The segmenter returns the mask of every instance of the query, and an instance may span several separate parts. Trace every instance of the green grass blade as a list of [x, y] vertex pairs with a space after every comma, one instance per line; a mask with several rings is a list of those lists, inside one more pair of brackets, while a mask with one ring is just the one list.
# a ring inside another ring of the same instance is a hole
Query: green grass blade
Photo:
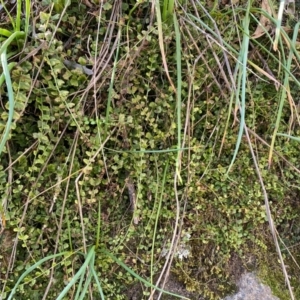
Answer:
[[17, 9], [16, 20], [15, 31], [20, 31], [21, 17], [21, 16], [22, 0], [17, 0]]
[[57, 254], [48, 256], [40, 260], [29, 268], [21, 275], [11, 292], [8, 298], [8, 300], [14, 299], [12, 298], [16, 292], [17, 288], [21, 282], [27, 275], [38, 267], [45, 262], [54, 258], [56, 258], [70, 253], [68, 252], [64, 252]]
[[240, 63], [239, 68], [239, 83], [237, 86], [237, 91], [241, 90], [241, 101], [239, 98], [239, 93], [237, 92], [237, 96], [236, 101], [237, 99], [238, 104], [237, 104], [240, 110], [240, 123], [238, 135], [233, 157], [226, 173], [228, 175], [235, 161], [241, 142], [244, 129], [245, 119], [245, 109], [246, 89], [247, 69], [248, 53], [250, 33], [249, 34], [250, 15], [251, 1], [247, 8], [246, 14], [243, 21], [243, 26], [244, 32], [243, 37], [242, 48], [240, 54], [241, 60], [237, 63]]
[[277, 136], [281, 136], [286, 137], [293, 140], [300, 142], [300, 137], [297, 137], [282, 133], [277, 133]]
[[8, 46], [11, 44], [14, 39], [18, 39], [20, 37], [24, 37], [25, 33], [21, 31], [16, 31], [18, 32], [14, 32], [5, 42], [4, 41], [0, 48], [0, 55], [5, 51], [7, 51]]
[[25, 0], [25, 27], [24, 29], [26, 37], [28, 36], [29, 28], [30, 24], [30, 20], [31, 6], [30, 0]]
[[164, 0], [163, 2], [162, 19], [163, 22], [167, 22], [173, 13], [174, 9], [174, 0]]
[[[286, 67], [285, 70], [289, 70], [289, 72], [285, 71], [285, 75], [283, 87], [282, 86], [281, 93], [280, 102], [277, 114], [274, 132], [273, 131], [272, 139], [270, 147], [268, 162], [269, 166], [271, 165], [273, 152], [275, 144], [276, 137], [279, 127], [281, 119], [282, 112], [287, 93], [290, 89], [289, 86], [289, 82], [291, 66], [292, 61], [294, 54], [292, 49], [290, 49], [289, 55], [286, 63]], [[298, 21], [294, 29], [292, 42], [291, 43], [295, 45], [296, 43], [300, 23]]]
[[176, 93], [176, 89], [170, 76], [167, 62], [166, 57], [165, 49], [164, 44], [163, 25], [161, 13], [159, 0], [152, 0], [155, 1], [155, 5], [157, 24], [158, 33], [159, 45], [165, 73], [171, 86], [175, 93]]
[[10, 76], [10, 71], [7, 62], [6, 51], [4, 51], [1, 55], [1, 65], [2, 63], [3, 73], [5, 78], [8, 95], [9, 103], [9, 108], [8, 119], [6, 123], [5, 129], [1, 140], [0, 147], [0, 156], [2, 152], [7, 141], [10, 131], [13, 120], [14, 108], [14, 97], [13, 93], [12, 84]]
[[96, 282], [97, 287], [101, 298], [101, 300], [105, 300], [104, 294], [99, 280], [96, 272], [93, 266], [90, 271], [91, 271], [93, 275]]
[[12, 31], [11, 33], [10, 31], [3, 28], [0, 28], [0, 35], [7, 37], [11, 36], [12, 35]]
[[[78, 288], [79, 291], [81, 290], [81, 293], [80, 297], [77, 299], [81, 300], [85, 299], [88, 292], [88, 288], [90, 284], [93, 277], [92, 273], [90, 271], [87, 277], [84, 285], [82, 289], [82, 291], [81, 288], [82, 285], [81, 284]], [[89, 265], [91, 270], [92, 267], [93, 269], [94, 260], [93, 259]], [[85, 273], [83, 273], [80, 281], [82, 284], [84, 277], [85, 279]]]
[[86, 256], [86, 259], [84, 263], [81, 267], [68, 284], [60, 294], [57, 298], [56, 300], [62, 300], [66, 294], [67, 294], [71, 287], [75, 285], [76, 281], [84, 274], [90, 262], [93, 258], [95, 254], [95, 247], [93, 246], [89, 251]]
[[[218, 41], [219, 38], [217, 33], [200, 19], [199, 19], [193, 15], [189, 14], [186, 14], [190, 19], [195, 21], [205, 28], [205, 30], [209, 33]], [[282, 29], [281, 28], [281, 33], [288, 42], [289, 43], [289, 47], [292, 49], [293, 53], [300, 62], [300, 55], [295, 46], [290, 39], [287, 33]], [[281, 64], [281, 60], [280, 62], [277, 57], [275, 57], [273, 53], [268, 50], [261, 44], [256, 40], [252, 40], [252, 42], [259, 46], [262, 49], [268, 53], [268, 55], [278, 63]], [[251, 11], [257, 13], [261, 14], [268, 18], [273, 24], [276, 24], [276, 20], [271, 16], [263, 10], [254, 8], [251, 8]], [[231, 46], [231, 45], [224, 41], [222, 41], [222, 42], [225, 47], [224, 47], [231, 56], [239, 55], [239, 52]], [[198, 31], [202, 30], [191, 21], [189, 20], [185, 20], [189, 23], [193, 25]], [[297, 80], [293, 74], [289, 75], [295, 80]], [[272, 41], [270, 34], [266, 35], [270, 38], [270, 41]], [[284, 65], [283, 68], [287, 68]], [[252, 14], [250, 16], [254, 17]]]
[[175, 33], [176, 41], [176, 54], [177, 76], [177, 128], [177, 151], [178, 149], [176, 164], [176, 170], [178, 177], [179, 181], [182, 182], [182, 180], [180, 176], [180, 169], [181, 151], [179, 150], [181, 147], [181, 113], [182, 101], [181, 97], [182, 93], [182, 76], [181, 55], [181, 39], [178, 21], [175, 13], [173, 17]]
[[74, 300], [78, 300], [80, 296], [81, 287], [82, 287], [85, 276], [85, 275], [84, 271], [81, 275], [79, 283], [77, 287], [76, 295], [75, 296]]
[[[8, 68], [9, 73], [12, 69], [17, 63], [13, 62], [11, 63], [9, 63], [7, 67], [8, 67]], [[5, 80], [5, 74], [3, 74], [5, 73], [1, 74], [0, 79], [0, 88]]]
[[162, 289], [154, 285], [153, 285], [146, 280], [141, 277], [132, 270], [125, 264], [114, 256], [114, 255], [109, 252], [105, 250], [101, 250], [102, 252], [108, 256], [122, 267], [129, 273], [134, 277], [143, 283], [147, 286], [151, 287], [159, 291], [177, 298], [190, 300], [189, 299], [189, 298], [184, 297], [177, 294], [172, 293]]

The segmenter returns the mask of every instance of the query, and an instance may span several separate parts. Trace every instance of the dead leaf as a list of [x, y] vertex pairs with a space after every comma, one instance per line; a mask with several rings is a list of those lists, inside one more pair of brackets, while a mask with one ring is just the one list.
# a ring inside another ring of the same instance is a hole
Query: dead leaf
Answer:
[[[252, 36], [252, 38], [256, 39], [260, 37], [270, 30], [272, 26], [270, 20], [262, 14], [260, 17], [259, 24], [254, 33]], [[268, 0], [262, 0], [262, 2], [261, 9], [265, 11], [271, 16], [272, 16], [272, 12], [271, 8], [268, 3]]]

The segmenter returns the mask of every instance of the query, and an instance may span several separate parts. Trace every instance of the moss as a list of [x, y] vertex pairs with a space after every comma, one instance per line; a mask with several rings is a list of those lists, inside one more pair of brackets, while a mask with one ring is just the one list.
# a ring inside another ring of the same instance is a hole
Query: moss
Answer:
[[[277, 265], [275, 268], [274, 264], [272, 265], [263, 265], [263, 260], [260, 265], [258, 275], [260, 279], [261, 279], [263, 283], [269, 286], [273, 294], [282, 300], [291, 300], [290, 295], [285, 283], [284, 277], [282, 273], [282, 269]], [[298, 300], [299, 294], [298, 297], [295, 295]], [[275, 260], [276, 262], [276, 257]]]
[[[259, 277], [263, 283], [269, 286], [273, 294], [282, 300], [290, 300], [291, 298], [288, 288], [285, 282], [285, 278], [279, 261], [278, 254], [273, 250], [275, 250], [270, 239], [270, 246], [268, 251], [264, 251], [260, 253], [259, 258], [259, 265], [257, 273]], [[300, 295], [299, 280], [299, 274], [297, 266], [290, 256], [284, 255], [284, 260], [287, 271], [292, 288], [295, 299], [299, 299]]]

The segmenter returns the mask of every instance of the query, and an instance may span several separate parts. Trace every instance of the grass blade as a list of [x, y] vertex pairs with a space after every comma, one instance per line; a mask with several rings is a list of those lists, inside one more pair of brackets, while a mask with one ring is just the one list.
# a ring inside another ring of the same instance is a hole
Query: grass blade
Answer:
[[99, 280], [95, 270], [93, 266], [91, 269], [91, 271], [92, 273], [96, 282], [96, 284], [98, 288], [99, 293], [101, 298], [101, 300], [105, 300], [104, 294]]
[[7, 51], [8, 46], [11, 44], [14, 39], [19, 39], [17, 38], [22, 37], [26, 34], [25, 33], [21, 31], [16, 31], [18, 32], [15, 32], [10, 36], [9, 37], [1, 46], [0, 50], [0, 54], [1, 54], [5, 51]]
[[13, 93], [12, 84], [10, 76], [10, 70], [8, 66], [7, 61], [6, 51], [4, 51], [1, 55], [1, 62], [3, 70], [3, 73], [5, 78], [8, 95], [9, 103], [9, 108], [8, 119], [6, 123], [5, 129], [1, 140], [0, 147], [0, 156], [2, 152], [5, 144], [7, 142], [11, 127], [13, 119], [14, 107], [14, 97]]
[[87, 254], [86, 259], [84, 263], [81, 267], [68, 284], [60, 294], [57, 298], [57, 300], [62, 300], [66, 294], [67, 294], [70, 289], [82, 275], [86, 270], [90, 262], [93, 258], [95, 254], [95, 250], [94, 252], [95, 247], [93, 246], [89, 251]]
[[30, 18], [31, 9], [30, 0], [26, 0], [25, 3], [25, 27], [24, 29], [26, 37], [28, 36], [29, 28], [30, 22], [29, 24]]
[[54, 258], [56, 258], [67, 254], [70, 252], [64, 252], [57, 254], [48, 256], [42, 259], [33, 265], [21, 275], [14, 287], [10, 294], [8, 298], [8, 300], [11, 300], [17, 289], [17, 288], [21, 282], [28, 274], [34, 270], [39, 266], [45, 262]]
[[164, 0], [163, 3], [163, 7], [162, 18], [163, 22], [167, 22], [170, 17], [173, 13], [174, 9], [174, 0]]
[[109, 252], [105, 250], [101, 250], [101, 251], [112, 259], [122, 267], [129, 273], [134, 277], [146, 285], [166, 294], [176, 297], [176, 298], [185, 299], [189, 300], [189, 298], [184, 297], [167, 291], [160, 288], [150, 283], [146, 280], [141, 277], [132, 270], [125, 264], [114, 256], [114, 255]]
[[277, 51], [278, 47], [278, 43], [280, 35], [280, 31], [281, 27], [283, 13], [285, 4], [285, 0], [280, 0], [280, 2], [278, 14], [276, 25], [275, 36], [275, 38], [273, 46], [273, 50], [276, 51]]
[[11, 33], [10, 31], [3, 28], [0, 28], [0, 35], [2, 35], [6, 37], [8, 37], [12, 35], [12, 31]]
[[156, 15], [158, 28], [159, 45], [162, 57], [163, 64], [166, 74], [167, 77], [171, 86], [175, 93], [176, 93], [176, 89], [172, 80], [169, 74], [164, 47], [162, 24], [162, 18], [161, 13], [159, 0], [154, 0], [155, 2]]
[[177, 151], [178, 149], [176, 164], [176, 170], [178, 177], [179, 181], [182, 182], [182, 180], [180, 176], [180, 164], [181, 156], [182, 152], [178, 150], [181, 148], [181, 113], [182, 101], [181, 97], [182, 93], [182, 77], [181, 56], [181, 39], [178, 22], [176, 15], [175, 13], [173, 17], [175, 31], [176, 41], [176, 54], [177, 76], [177, 92], [176, 97], [177, 95]]
[[[289, 81], [291, 65], [293, 57], [293, 51], [291, 48], [290, 50], [287, 62], [286, 61], [285, 75], [283, 87], [282, 86], [281, 93], [280, 102], [277, 114], [274, 132], [273, 132], [271, 144], [268, 161], [269, 166], [271, 165], [273, 152], [275, 144], [276, 137], [279, 127], [282, 113], [283, 107], [287, 94], [288, 91], [288, 94], [290, 90], [289, 85]], [[291, 43], [295, 45], [296, 43], [300, 23], [298, 21], [294, 29], [292, 42]], [[298, 82], [298, 80], [295, 81]]]
[[16, 20], [15, 31], [20, 31], [21, 17], [21, 16], [22, 0], [17, 0], [17, 9]]
[[[241, 142], [244, 129], [245, 119], [245, 109], [246, 89], [247, 69], [248, 53], [250, 33], [249, 34], [250, 15], [251, 1], [248, 5], [245, 17], [243, 21], [243, 26], [244, 32], [243, 37], [242, 48], [240, 54], [240, 58], [238, 62], [239, 75], [237, 88], [236, 101], [240, 111], [240, 125], [236, 144], [234, 152], [233, 157], [226, 173], [227, 176], [233, 165], [237, 155]], [[241, 88], [241, 100], [240, 102], [239, 92]]]

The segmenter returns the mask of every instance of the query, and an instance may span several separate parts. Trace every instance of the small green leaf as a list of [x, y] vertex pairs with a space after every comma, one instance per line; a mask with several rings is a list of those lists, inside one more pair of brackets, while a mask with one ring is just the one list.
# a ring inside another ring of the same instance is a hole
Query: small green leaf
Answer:
[[46, 12], [41, 11], [40, 14], [40, 21], [42, 24], [46, 24], [44, 23], [48, 22], [49, 18], [50, 18], [50, 14], [44, 13]]
[[106, 10], [106, 11], [111, 9], [112, 8], [112, 4], [110, 2], [106, 2], [103, 6], [103, 9]]

